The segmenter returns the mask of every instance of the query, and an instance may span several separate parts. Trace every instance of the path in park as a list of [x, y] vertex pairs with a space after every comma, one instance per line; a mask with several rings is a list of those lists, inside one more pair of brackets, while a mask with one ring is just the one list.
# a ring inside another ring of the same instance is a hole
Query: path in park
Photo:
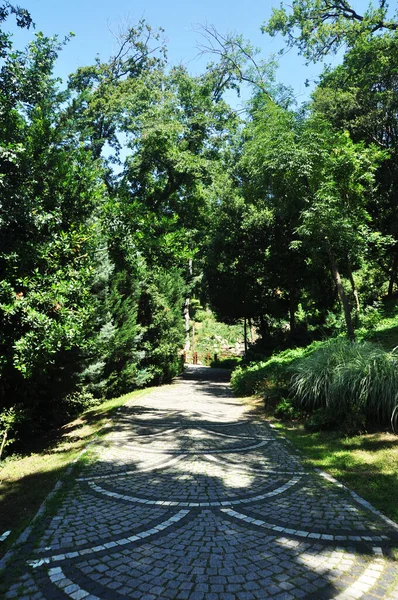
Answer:
[[268, 598], [398, 599], [398, 563], [391, 559], [391, 550], [398, 547], [398, 530], [356, 501], [347, 490], [304, 468], [298, 455], [250, 406], [232, 396], [225, 380], [216, 372], [203, 368], [191, 368], [181, 381], [155, 390], [138, 401], [132, 400], [120, 410], [111, 430], [98, 446], [98, 457], [82, 470], [55, 516], [48, 519], [39, 537], [29, 541], [20, 579], [8, 584], [7, 599], [120, 600], [131, 598], [142, 600], [246, 600]]

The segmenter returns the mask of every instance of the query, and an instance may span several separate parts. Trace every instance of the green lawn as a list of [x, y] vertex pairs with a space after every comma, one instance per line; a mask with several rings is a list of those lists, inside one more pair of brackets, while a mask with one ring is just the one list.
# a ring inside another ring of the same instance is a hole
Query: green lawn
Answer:
[[381, 432], [367, 434], [348, 438], [342, 436], [336, 432], [318, 432], [314, 433], [306, 431], [301, 424], [294, 424], [275, 423], [303, 454], [307, 465], [318, 468], [329, 473], [370, 502], [383, 513], [398, 523], [398, 437], [391, 433]]

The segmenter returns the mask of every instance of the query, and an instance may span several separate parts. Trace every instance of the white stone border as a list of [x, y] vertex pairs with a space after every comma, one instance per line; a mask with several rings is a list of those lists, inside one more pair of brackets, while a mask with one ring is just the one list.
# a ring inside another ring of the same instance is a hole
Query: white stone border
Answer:
[[384, 559], [382, 557], [382, 552], [380, 548], [374, 546], [373, 551], [377, 558], [373, 561], [370, 564], [356, 581], [342, 592], [335, 597], [335, 600], [350, 600], [359, 599], [373, 587], [380, 577], [384, 569], [385, 563]]
[[352, 497], [361, 505], [369, 510], [383, 520], [387, 524], [398, 532], [398, 524], [377, 509], [369, 502], [364, 499], [360, 496], [354, 491], [349, 488], [329, 474], [317, 468], [313, 469], [322, 477], [328, 481], [336, 485], [336, 486], [349, 492]]
[[230, 516], [256, 526], [271, 530], [279, 534], [292, 535], [308, 539], [339, 542], [343, 541], [364, 542], [378, 542], [389, 539], [386, 535], [375, 536], [366, 536], [362, 535], [358, 536], [348, 535], [334, 535], [295, 529], [283, 527], [255, 518], [249, 516], [231, 509], [221, 509], [221, 511]]
[[284, 475], [309, 475], [311, 472], [302, 468], [301, 469], [285, 470], [281, 469], [269, 468], [264, 467], [261, 471], [252, 468], [248, 466], [244, 466], [233, 463], [227, 463], [223, 461], [209, 453], [209, 454], [203, 456], [210, 461], [229, 468], [232, 468], [236, 471], [241, 472], [247, 474], [254, 474], [258, 476], [268, 476], [269, 474]]
[[69, 579], [66, 576], [63, 572], [61, 567], [56, 567], [48, 569], [48, 574], [51, 582], [60, 589], [63, 593], [67, 595], [74, 600], [82, 600], [85, 598], [90, 597], [90, 600], [102, 600], [96, 596], [91, 594]]
[[28, 564], [34, 568], [36, 568], [44, 564], [48, 564], [51, 562], [57, 562], [93, 554], [109, 549], [121, 547], [134, 542], [156, 534], [173, 525], [187, 515], [191, 511], [187, 510], [180, 510], [180, 511], [168, 519], [153, 527], [140, 533], [135, 534], [128, 537], [122, 538], [101, 544], [93, 547], [75, 551], [63, 553], [35, 560], [28, 561]]
[[259, 495], [253, 497], [226, 501], [198, 502], [175, 501], [159, 500], [153, 500], [121, 494], [107, 490], [97, 485], [93, 482], [89, 482], [89, 486], [97, 493], [110, 497], [117, 500], [119, 499], [133, 503], [143, 504], [147, 505], [197, 508], [208, 507], [212, 507], [231, 506], [250, 503], [263, 500], [281, 494], [296, 484], [301, 480], [301, 476], [294, 476], [292, 479], [280, 487], [270, 492]]
[[[373, 506], [372, 504], [328, 473], [318, 468], [313, 467], [313, 470], [325, 479], [340, 488], [343, 489], [349, 493], [355, 501], [370, 511], [381, 519], [398, 533], [398, 524]], [[269, 423], [269, 427], [278, 432], [277, 434], [280, 439], [282, 439], [300, 455], [306, 458], [305, 454], [290, 441], [273, 423]]]
[[38, 510], [30, 522], [0, 561], [0, 573], [4, 570], [17, 551], [17, 547], [26, 542], [34, 527], [37, 521], [44, 513], [48, 503], [55, 495], [64, 484], [65, 477], [69, 476], [75, 465], [80, 459], [99, 438], [99, 432], [73, 460], [66, 469], [62, 479], [58, 480], [53, 488], [46, 497], [40, 506]]
[[207, 427], [202, 426], [202, 427], [192, 427], [189, 429], [195, 429], [207, 432], [216, 436], [224, 437], [228, 438], [237, 439], [246, 439], [255, 440], [259, 438], [259, 436], [249, 436], [241, 435], [243, 436], [236, 435], [226, 434], [209, 429]]

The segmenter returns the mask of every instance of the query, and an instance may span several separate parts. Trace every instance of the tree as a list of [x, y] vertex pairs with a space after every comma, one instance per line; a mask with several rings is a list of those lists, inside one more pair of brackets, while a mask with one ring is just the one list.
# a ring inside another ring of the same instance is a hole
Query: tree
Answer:
[[343, 264], [351, 285], [358, 310], [359, 304], [353, 273], [352, 265], [357, 262], [372, 238], [372, 233], [369, 227], [370, 217], [366, 207], [366, 196], [374, 189], [375, 173], [379, 163], [384, 157], [384, 153], [374, 146], [367, 147], [361, 142], [355, 144], [347, 132], [340, 133], [332, 130], [329, 124], [315, 114], [306, 124], [303, 139], [303, 144], [311, 159], [311, 168], [307, 176], [309, 196], [300, 218], [301, 222], [297, 230], [301, 237], [310, 239], [312, 252], [316, 252], [319, 247], [326, 250], [344, 313], [349, 339], [354, 339], [354, 326], [351, 319], [349, 302], [342, 283], [339, 264]]
[[[3, 0], [0, 9], [0, 27], [5, 22], [10, 15], [14, 15], [18, 27], [29, 29], [33, 24], [32, 18], [30, 14], [27, 10], [12, 4], [6, 0]], [[0, 58], [5, 59], [12, 46], [10, 35], [0, 30]]]
[[383, 234], [385, 242], [384, 246], [378, 243], [372, 253], [372, 261], [378, 264], [378, 269], [382, 271], [382, 278], [389, 280], [388, 293], [392, 294], [398, 267], [398, 249], [395, 241], [398, 236], [398, 231], [395, 217], [398, 205], [397, 186], [398, 175], [397, 166], [398, 143], [397, 98], [398, 87], [397, 68], [398, 48], [396, 35], [381, 35], [370, 38], [361, 38], [346, 54], [342, 64], [331, 72], [326, 72], [322, 77], [320, 84], [314, 94], [314, 109], [321, 113], [339, 130], [347, 130], [354, 141], [362, 141], [366, 144], [373, 144], [387, 152], [376, 173], [376, 180], [378, 187], [377, 197], [373, 197], [367, 208], [373, 220], [372, 229], [378, 230]]
[[251, 100], [251, 118], [244, 131], [244, 143], [241, 163], [245, 173], [242, 188], [246, 201], [256, 206], [257, 210], [272, 210], [273, 221], [270, 233], [270, 247], [267, 268], [270, 278], [273, 282], [274, 294], [277, 289], [280, 305], [284, 300], [284, 305], [289, 313], [290, 331], [294, 336], [296, 326], [295, 315], [304, 291], [308, 275], [304, 253], [292, 243], [297, 239], [296, 229], [299, 223], [300, 212], [306, 191], [302, 174], [307, 167], [304, 163], [304, 156], [300, 148], [300, 133], [302, 126], [300, 115], [279, 106], [262, 95], [258, 95]]
[[273, 36], [280, 32], [287, 40], [288, 47], [297, 47], [301, 53], [310, 61], [315, 62], [322, 59], [330, 53], [335, 53], [344, 45], [350, 47], [354, 46], [361, 37], [373, 35], [383, 31], [394, 32], [398, 31], [398, 12], [392, 18], [388, 14], [388, 5], [385, 0], [379, 0], [376, 6], [371, 3], [361, 16], [347, 0], [293, 0], [290, 12], [282, 3], [279, 9], [273, 9], [271, 18], [262, 27], [262, 31], [268, 33]]
[[[42, 408], [61, 399], [74, 387], [82, 352], [87, 349], [98, 325], [96, 317], [96, 306], [91, 297], [95, 257], [99, 233], [95, 211], [101, 202], [103, 194], [99, 168], [88, 149], [76, 142], [73, 131], [63, 117], [63, 106], [67, 99], [66, 95], [58, 90], [57, 83], [52, 76], [53, 65], [60, 47], [58, 41], [39, 34], [26, 52], [9, 53], [0, 75], [1, 101], [1, 164], [2, 182], [0, 194], [0, 267], [2, 275], [0, 307], [1, 331], [0, 337], [1, 377], [0, 397], [2, 405], [11, 404], [15, 394], [29, 406], [39, 403]], [[5, 85], [11, 78], [14, 86]]]

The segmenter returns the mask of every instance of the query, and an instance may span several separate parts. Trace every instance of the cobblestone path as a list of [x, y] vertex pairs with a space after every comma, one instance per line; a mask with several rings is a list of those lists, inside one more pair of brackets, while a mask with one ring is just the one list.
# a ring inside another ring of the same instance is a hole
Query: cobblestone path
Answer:
[[209, 379], [211, 370], [191, 368], [183, 379], [175, 384], [157, 389], [139, 401], [139, 406], [133, 401], [123, 407], [108, 434], [98, 445], [97, 459], [85, 467], [66, 496], [57, 514], [46, 522], [40, 537], [29, 548], [19, 580], [9, 584], [5, 599], [120, 600], [131, 598], [142, 600], [253, 600], [265, 598], [358, 599], [398, 599], [398, 563], [392, 559], [392, 549], [398, 547], [398, 530], [355, 500], [346, 489], [303, 467], [297, 453], [247, 405], [232, 396], [225, 381]]

